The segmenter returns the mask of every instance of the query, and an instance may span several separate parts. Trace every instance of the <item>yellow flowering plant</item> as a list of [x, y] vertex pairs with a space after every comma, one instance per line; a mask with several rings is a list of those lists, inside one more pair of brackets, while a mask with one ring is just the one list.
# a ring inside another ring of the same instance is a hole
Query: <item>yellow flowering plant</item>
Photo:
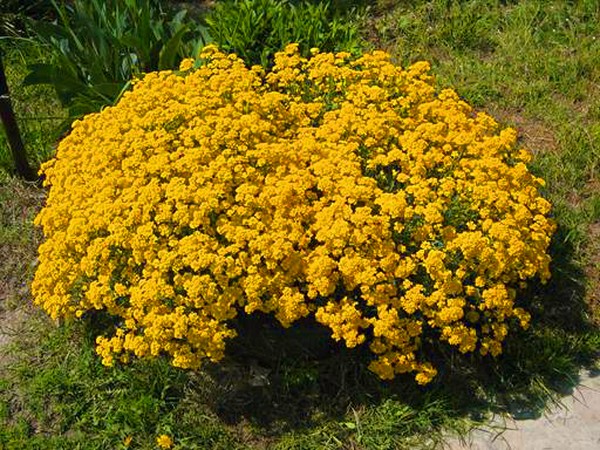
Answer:
[[174, 443], [173, 442], [172, 438], [168, 435], [162, 434], [163, 435], [159, 435], [156, 439], [157, 446], [161, 449], [170, 449], [172, 448]]
[[222, 360], [227, 341], [236, 335], [231, 322], [238, 314], [271, 313], [285, 328], [308, 316], [331, 329], [331, 337], [349, 347], [368, 346], [374, 357], [369, 367], [385, 380], [410, 371], [421, 385], [430, 381], [437, 371], [422, 350], [424, 341], [443, 341], [463, 352], [498, 355], [511, 325], [528, 326], [529, 314], [516, 304], [517, 289], [533, 278], [548, 280], [550, 256], [546, 253], [554, 226], [549, 217], [550, 204], [538, 193], [543, 181], [528, 172], [529, 152], [518, 148], [514, 129], [503, 129], [487, 114], [475, 111], [451, 90], [437, 91], [426, 61], [403, 69], [392, 63], [388, 54], [377, 50], [355, 59], [346, 53], [321, 53], [315, 48], [309, 58], [302, 57], [293, 43], [277, 54], [272, 70], [246, 66], [236, 55], [228, 55], [209, 45], [199, 61], [185, 60], [178, 71], [147, 73], [116, 105], [78, 121], [59, 146], [56, 157], [42, 167], [49, 193], [46, 205], [35, 220], [45, 233], [33, 286], [36, 301], [54, 318], [72, 318], [97, 309], [114, 317], [115, 327], [97, 339], [97, 350], [106, 366], [135, 357], [170, 356], [175, 367], [196, 368], [205, 360]]

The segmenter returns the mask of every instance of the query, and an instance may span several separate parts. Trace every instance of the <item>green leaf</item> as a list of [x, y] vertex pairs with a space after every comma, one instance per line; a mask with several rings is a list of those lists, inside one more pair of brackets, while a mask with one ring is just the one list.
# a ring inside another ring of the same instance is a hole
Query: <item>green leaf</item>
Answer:
[[190, 31], [187, 26], [184, 26], [175, 33], [163, 47], [160, 53], [158, 67], [160, 70], [171, 69], [175, 67], [175, 61], [180, 49], [182, 39], [186, 32]]
[[[193, 56], [195, 51], [210, 39], [207, 31], [192, 20], [185, 9], [162, 8], [159, 0], [72, 0], [68, 2], [60, 0], [48, 0], [54, 6], [56, 23], [38, 22], [33, 27], [39, 41], [46, 44], [51, 55], [51, 64], [31, 66], [31, 73], [26, 77], [25, 84], [50, 84], [54, 87], [63, 105], [78, 114], [85, 110], [93, 111], [113, 102], [131, 77], [146, 72], [175, 67], [178, 57], [186, 55]], [[91, 105], [85, 106], [84, 101], [89, 101]]]
[[33, 30], [43, 42], [48, 42], [49, 37], [58, 37], [67, 38], [68, 36], [64, 28], [56, 24], [45, 21], [32, 21], [31, 26]]
[[94, 90], [104, 97], [111, 99], [111, 103], [118, 97], [126, 83], [124, 82], [113, 82], [111, 83], [105, 83], [95, 84], [93, 88]]
[[50, 64], [44, 64], [40, 63], [38, 64], [32, 64], [27, 66], [29, 73], [25, 77], [22, 82], [23, 85], [26, 86], [42, 84], [53, 84], [56, 78], [56, 67]]
[[180, 11], [176, 14], [175, 15], [171, 21], [171, 26], [173, 27], [174, 25], [174, 29], [179, 29], [179, 28], [184, 21], [185, 18], [187, 14], [187, 12], [185, 9]]

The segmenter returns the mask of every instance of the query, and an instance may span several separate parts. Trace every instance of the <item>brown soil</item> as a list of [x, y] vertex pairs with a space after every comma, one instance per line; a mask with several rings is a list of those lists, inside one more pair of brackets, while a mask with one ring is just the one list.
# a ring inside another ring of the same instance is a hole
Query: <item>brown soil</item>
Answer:
[[585, 272], [588, 283], [586, 293], [587, 301], [590, 307], [593, 322], [600, 327], [600, 220], [591, 224], [588, 229], [588, 245], [586, 251], [586, 263]]
[[45, 192], [32, 184], [26, 183], [17, 179], [13, 179], [5, 183], [0, 184], [0, 335], [0, 358], [2, 358], [2, 348], [20, 333], [29, 313], [31, 305], [31, 299], [29, 286], [35, 265], [37, 250], [41, 236], [39, 230], [34, 230], [31, 224], [34, 215], [41, 207]]
[[535, 154], [545, 152], [551, 152], [557, 150], [557, 143], [556, 138], [549, 125], [540, 120], [529, 118], [524, 116], [521, 111], [504, 109], [497, 106], [492, 106], [487, 108], [487, 112], [495, 118], [498, 122], [515, 128], [521, 141], [523, 146]]

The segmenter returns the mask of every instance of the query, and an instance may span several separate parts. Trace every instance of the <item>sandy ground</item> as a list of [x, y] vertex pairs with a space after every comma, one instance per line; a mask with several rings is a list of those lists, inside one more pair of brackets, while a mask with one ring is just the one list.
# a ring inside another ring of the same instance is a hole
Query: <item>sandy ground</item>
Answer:
[[471, 433], [465, 442], [460, 442], [454, 439], [449, 440], [444, 449], [449, 450], [600, 450], [600, 374], [581, 373], [581, 381], [572, 394], [561, 399], [562, 407], [555, 407], [546, 412], [543, 417], [533, 420], [515, 420], [508, 418], [495, 418], [489, 428], [479, 429]]

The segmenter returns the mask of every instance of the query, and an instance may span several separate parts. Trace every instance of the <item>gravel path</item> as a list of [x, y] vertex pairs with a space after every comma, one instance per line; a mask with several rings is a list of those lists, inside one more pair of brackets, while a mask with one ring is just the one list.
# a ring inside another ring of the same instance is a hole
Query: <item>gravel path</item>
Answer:
[[580, 383], [575, 389], [574, 394], [562, 398], [563, 407], [556, 407], [547, 412], [543, 417], [533, 420], [518, 420], [498, 418], [492, 421], [492, 427], [475, 431], [467, 438], [467, 442], [460, 442], [454, 439], [449, 441], [445, 448], [449, 450], [594, 450], [600, 450], [600, 374], [582, 374]]

